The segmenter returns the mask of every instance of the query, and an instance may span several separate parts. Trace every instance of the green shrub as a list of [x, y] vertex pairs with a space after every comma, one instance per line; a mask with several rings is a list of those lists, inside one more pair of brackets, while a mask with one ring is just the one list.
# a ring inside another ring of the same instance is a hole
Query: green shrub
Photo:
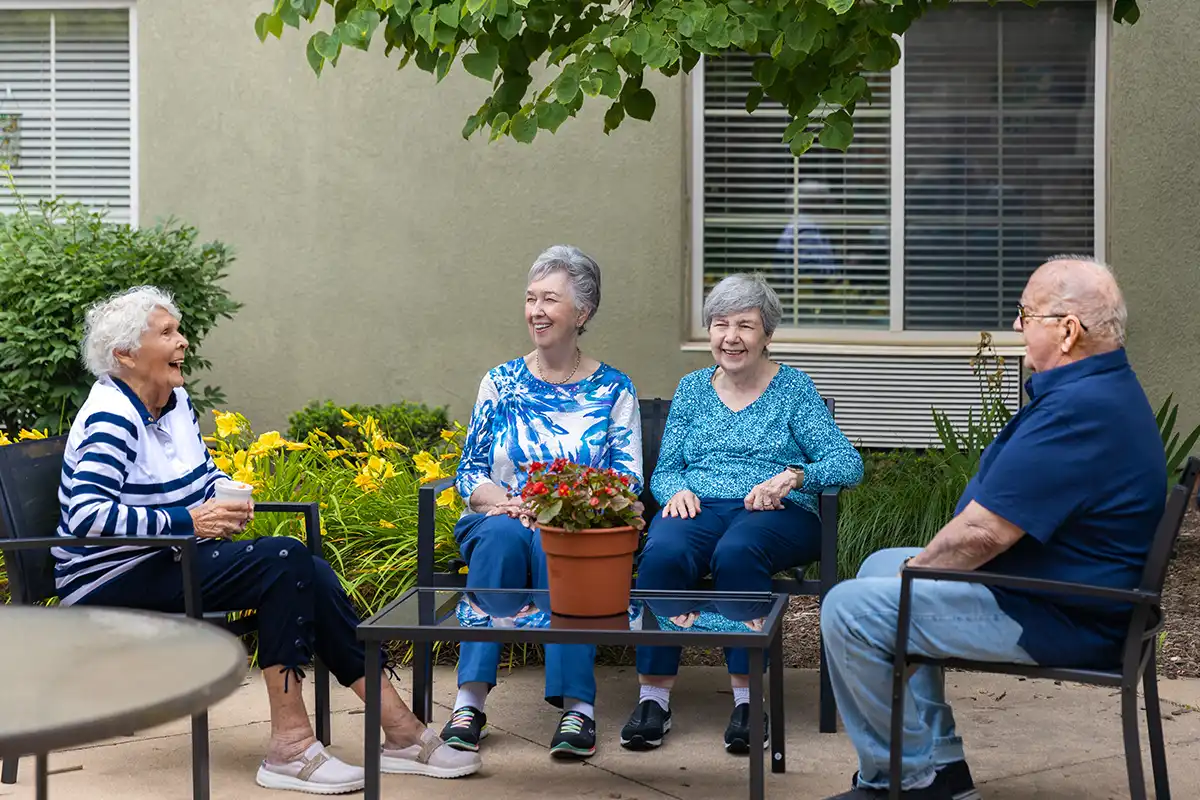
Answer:
[[[185, 368], [189, 373], [207, 368], [208, 362], [195, 354], [220, 317], [229, 318], [240, 306], [218, 285], [233, 257], [222, 243], [196, 245], [197, 229], [171, 221], [160, 227], [141, 229], [105, 222], [103, 214], [63, 202], [42, 202], [32, 207], [18, 198], [17, 212], [9, 216], [0, 215], [0, 424], [13, 433], [23, 427], [59, 428], [76, 413], [94, 381], [81, 364], [78, 351], [86, 308], [114, 293], [138, 285], [155, 285], [172, 292], [183, 316], [182, 329], [192, 344]], [[224, 401], [218, 388], [188, 386], [195, 403], [203, 409]], [[10, 190], [17, 196], [10, 176]]]
[[1157, 412], [1156, 417], [1167, 460], [1168, 486], [1173, 487], [1180, 477], [1183, 469], [1185, 459], [1191, 454], [1200, 436], [1200, 426], [1195, 427], [1181, 442], [1181, 434], [1175, 432], [1179, 405], [1173, 402], [1173, 395], [1169, 395]]
[[310, 432], [321, 431], [331, 436], [344, 436], [360, 449], [364, 441], [358, 428], [345, 425], [347, 419], [342, 410], [356, 418], [372, 417], [377, 423], [383, 435], [415, 452], [436, 447], [441, 440], [441, 432], [451, 427], [445, 407], [430, 408], [423, 404], [404, 402], [394, 404], [366, 406], [360, 405], [341, 406], [329, 401], [324, 402], [314, 401], [289, 417], [289, 438], [299, 441], [304, 440]]

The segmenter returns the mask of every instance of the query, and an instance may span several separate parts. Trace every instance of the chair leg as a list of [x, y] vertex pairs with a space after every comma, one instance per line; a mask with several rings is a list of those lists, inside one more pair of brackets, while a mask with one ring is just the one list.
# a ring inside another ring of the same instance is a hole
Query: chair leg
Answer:
[[827, 657], [823, 645], [823, 637], [819, 637], [819, 731], [823, 733], [832, 734], [837, 732], [837, 713], [836, 700], [833, 692]]
[[1152, 653], [1143, 675], [1144, 696], [1146, 708], [1149, 742], [1156, 800], [1170, 800], [1170, 791], [1161, 713], [1157, 682], [1155, 657]]
[[318, 657], [314, 662], [315, 725], [317, 738], [323, 744], [328, 746], [331, 741], [330, 679], [330, 675], [328, 669]]
[[192, 761], [193, 783], [193, 800], [209, 800], [210, 792], [208, 721], [207, 711], [192, 716]]
[[412, 711], [422, 723], [428, 725], [432, 723], [432, 666], [433, 658], [432, 643], [415, 642], [413, 646], [413, 668]]
[[18, 775], [19, 759], [16, 757], [9, 757], [2, 760], [2, 768], [0, 768], [0, 783], [12, 785], [16, 783]]
[[1146, 800], [1146, 794], [1138, 725], [1138, 701], [1136, 683], [1130, 683], [1122, 687], [1122, 726], [1131, 800]]
[[782, 636], [782, 627], [771, 644], [769, 654], [769, 683], [770, 705], [771, 768], [773, 773], [784, 773], [786, 769], [786, 727], [784, 701], [784, 674]]

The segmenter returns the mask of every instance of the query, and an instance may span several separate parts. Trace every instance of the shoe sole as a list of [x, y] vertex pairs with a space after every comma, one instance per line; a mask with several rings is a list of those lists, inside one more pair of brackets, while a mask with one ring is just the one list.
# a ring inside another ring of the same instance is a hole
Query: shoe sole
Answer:
[[632, 751], [646, 751], [655, 749], [661, 746], [666, 735], [671, 729], [671, 721], [668, 719], [664, 721], [662, 735], [657, 739], [647, 739], [640, 735], [635, 735], [627, 739], [622, 737], [620, 741], [621, 746]]
[[595, 746], [586, 750], [573, 747], [566, 744], [560, 744], [550, 749], [550, 754], [553, 758], [566, 759], [582, 759], [592, 757], [596, 752]]
[[982, 795], [977, 789], [973, 788], [952, 794], [952, 800], [982, 800]]
[[263, 788], [281, 790], [287, 790], [311, 794], [326, 795], [348, 794], [363, 791], [365, 784], [365, 780], [350, 781], [338, 784], [321, 784], [302, 780], [296, 777], [283, 775], [260, 768], [256, 777], [256, 783]]
[[399, 774], [416, 775], [440, 779], [453, 779], [465, 777], [474, 774], [480, 770], [482, 766], [481, 762], [455, 767], [438, 767], [404, 759], [389, 758], [384, 755], [381, 759], [381, 771], [390, 774]]
[[[727, 753], [738, 755], [749, 755], [750, 749], [748, 741], [739, 738], [725, 744], [725, 749]], [[770, 730], [768, 726], [765, 732], [763, 743], [763, 750], [770, 749]]]
[[[464, 752], [478, 752], [480, 747], [480, 743], [471, 743], [454, 736], [449, 738], [443, 738], [444, 743], [456, 750]], [[489, 733], [489, 729], [486, 725], [481, 731], [479, 738], [480, 742], [488, 737]]]

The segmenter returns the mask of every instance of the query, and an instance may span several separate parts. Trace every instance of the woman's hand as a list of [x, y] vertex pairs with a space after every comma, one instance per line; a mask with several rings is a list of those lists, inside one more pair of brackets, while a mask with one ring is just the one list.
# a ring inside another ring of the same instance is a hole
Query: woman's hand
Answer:
[[670, 498], [663, 510], [662, 517], [668, 517], [692, 518], [700, 514], [700, 500], [692, 491], [685, 489], [678, 492]]
[[796, 488], [797, 476], [790, 471], [785, 471], [755, 486], [745, 498], [744, 505], [747, 510], [754, 511], [780, 510], [784, 507], [782, 501], [792, 491]]
[[240, 502], [208, 500], [199, 506], [188, 511], [193, 521], [194, 535], [201, 538], [225, 538], [244, 530], [253, 518], [253, 505], [252, 501]]
[[518, 518], [528, 513], [523, 502], [519, 497], [515, 498], [508, 497], [490, 506], [485, 512], [486, 516], [495, 516], [506, 514], [511, 517]]

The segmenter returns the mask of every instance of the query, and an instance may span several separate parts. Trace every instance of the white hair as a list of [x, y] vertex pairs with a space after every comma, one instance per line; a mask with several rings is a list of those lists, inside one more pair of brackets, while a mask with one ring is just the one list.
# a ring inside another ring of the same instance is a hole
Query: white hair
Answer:
[[761, 275], [735, 274], [722, 279], [712, 290], [703, 305], [702, 314], [703, 324], [706, 329], [710, 327], [714, 317], [726, 317], [740, 312], [756, 309], [760, 312], [764, 332], [769, 336], [773, 335], [781, 320], [782, 312], [780, 300], [775, 292]]
[[[599, 308], [601, 296], [601, 275], [600, 268], [596, 261], [575, 247], [567, 245], [555, 245], [545, 250], [535, 261], [529, 271], [527, 285], [542, 279], [559, 270], [566, 274], [572, 293], [576, 309], [587, 314], [584, 324], [591, 320]], [[577, 332], [582, 334], [585, 328], [582, 324]]]
[[180, 321], [181, 315], [170, 293], [153, 286], [139, 286], [116, 294], [91, 306], [86, 313], [81, 358], [87, 370], [97, 378], [117, 372], [118, 366], [114, 351], [136, 352], [140, 346], [141, 335], [148, 329], [150, 316], [156, 308], [162, 308], [174, 318]]
[[1055, 271], [1052, 292], [1056, 312], [1075, 313], [1088, 328], [1088, 332], [1099, 340], [1109, 342], [1119, 347], [1125, 344], [1128, 313], [1124, 298], [1111, 268], [1093, 256], [1074, 254], [1060, 254], [1048, 259], [1047, 264], [1063, 263], [1082, 266], [1083, 270], [1061, 269]]

